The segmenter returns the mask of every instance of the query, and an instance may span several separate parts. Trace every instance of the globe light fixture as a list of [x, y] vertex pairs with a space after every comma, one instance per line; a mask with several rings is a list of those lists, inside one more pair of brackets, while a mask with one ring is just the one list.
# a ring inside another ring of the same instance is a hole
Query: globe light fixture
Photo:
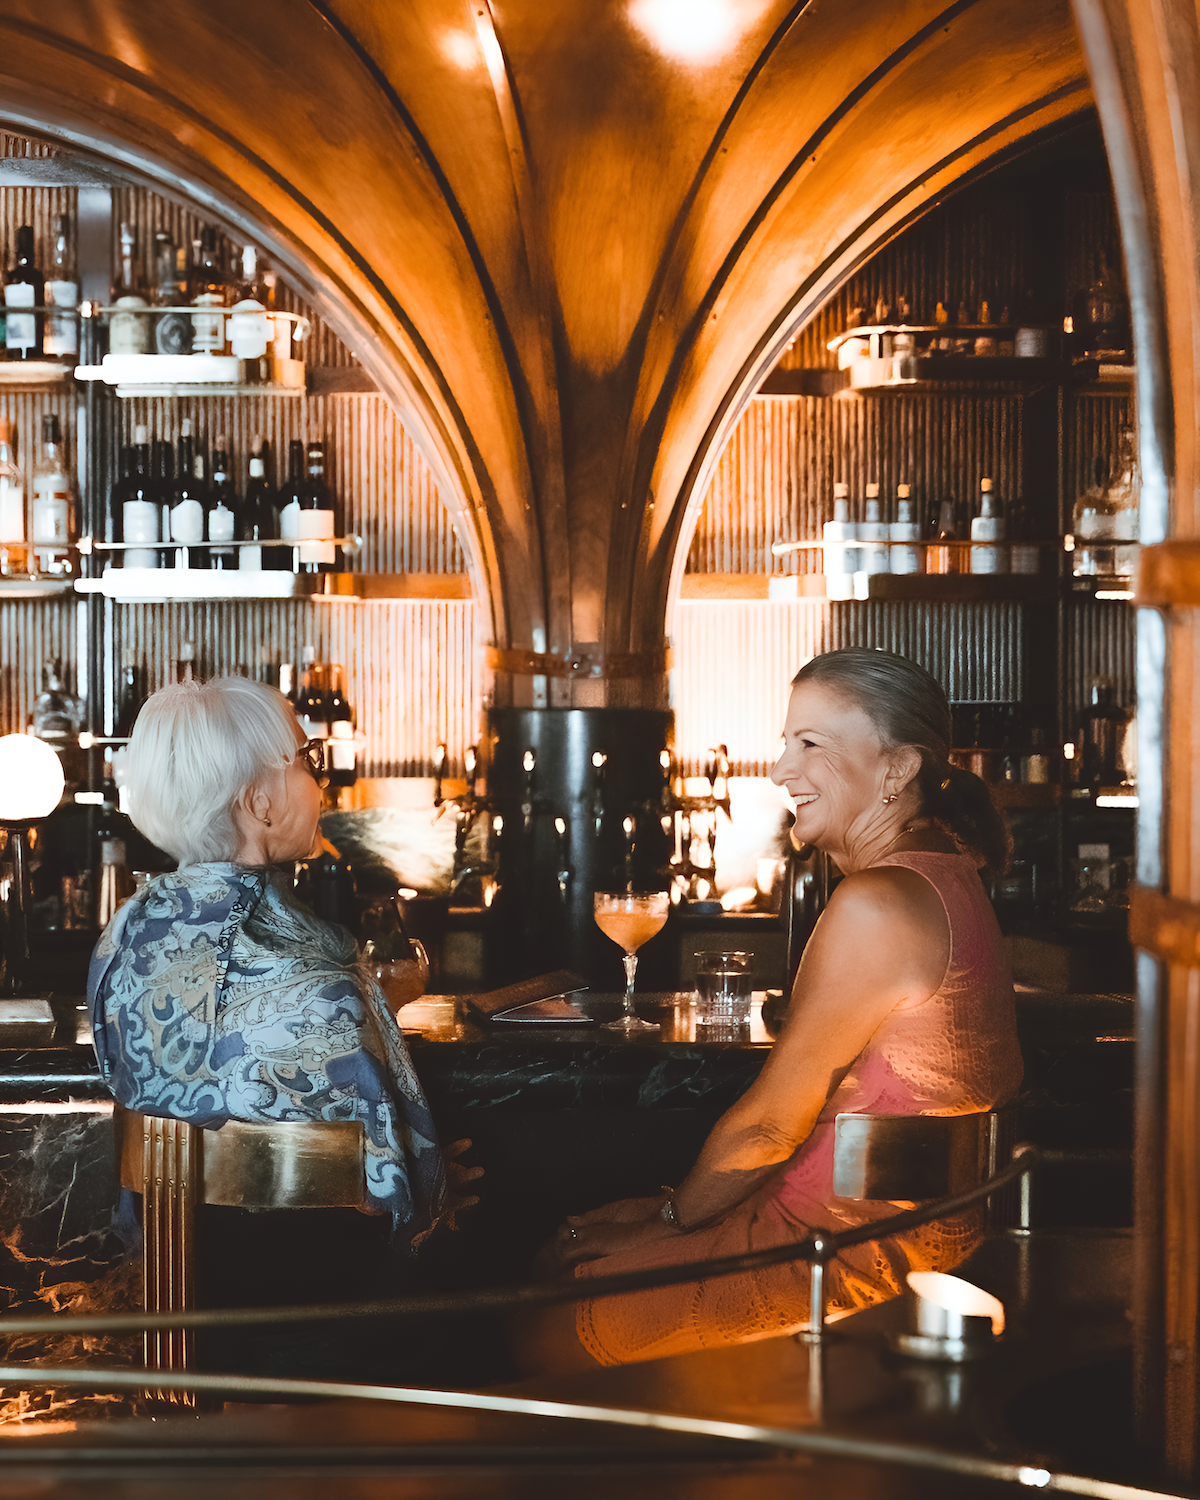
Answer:
[[65, 787], [64, 773], [58, 756], [47, 743], [30, 735], [14, 734], [0, 737], [0, 832], [6, 837], [2, 860], [6, 872], [0, 878], [0, 909], [3, 915], [4, 947], [0, 992], [9, 997], [22, 994], [29, 963], [28, 927], [29, 865], [28, 835], [32, 826], [49, 815], [58, 805]]

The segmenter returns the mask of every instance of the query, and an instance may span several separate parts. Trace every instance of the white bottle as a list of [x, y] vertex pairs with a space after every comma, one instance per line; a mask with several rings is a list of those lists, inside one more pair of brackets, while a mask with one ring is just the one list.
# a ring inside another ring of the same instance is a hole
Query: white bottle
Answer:
[[855, 598], [867, 598], [869, 593], [868, 577], [889, 573], [888, 525], [882, 520], [878, 483], [869, 483], [865, 491], [865, 519], [857, 526], [859, 540], [868, 544], [859, 549], [859, 565], [855, 580]]
[[253, 293], [257, 280], [257, 255], [254, 246], [246, 246], [243, 251], [243, 284], [248, 294], [233, 304], [228, 320], [228, 334], [231, 354], [245, 360], [259, 360], [266, 355], [269, 337], [272, 332], [266, 309]]
[[74, 310], [79, 303], [79, 284], [73, 269], [69, 236], [70, 222], [66, 215], [59, 218], [52, 268], [44, 283], [44, 297], [46, 305], [68, 310], [48, 317], [45, 324], [44, 349], [45, 355], [74, 363], [78, 355], [78, 324]]
[[980, 512], [971, 521], [970, 571], [974, 574], [1000, 574], [1009, 572], [1009, 549], [1003, 544], [1005, 536], [1005, 519], [999, 497], [995, 495], [991, 478], [983, 478], [981, 482]]
[[11, 423], [6, 419], [0, 419], [0, 573], [5, 575], [21, 573], [27, 569], [24, 480], [13, 458]]
[[843, 483], [835, 483], [834, 488], [834, 518], [823, 525], [823, 538], [825, 545], [823, 551], [827, 598], [843, 600], [853, 598], [853, 570], [850, 566], [855, 549], [848, 548], [844, 543], [856, 535], [856, 529], [849, 517], [849, 486]]
[[896, 520], [891, 523], [889, 528], [892, 545], [890, 551], [890, 571], [894, 574], [911, 575], [922, 573], [923, 550], [918, 544], [920, 540], [920, 527], [914, 516], [910, 485], [902, 484], [897, 486]]
[[59, 420], [56, 414], [44, 414], [42, 419], [43, 455], [34, 470], [31, 513], [33, 546], [39, 571], [60, 576], [69, 575], [72, 565], [70, 553], [73, 488], [66, 466], [66, 458]]
[[[201, 497], [204, 491], [205, 465], [203, 455], [193, 458], [192, 475], [180, 475], [178, 497], [170, 510], [170, 538], [187, 548], [202, 545], [204, 538], [204, 506]], [[193, 555], [184, 549], [176, 556], [176, 567], [186, 567], [193, 565]], [[185, 439], [192, 436], [192, 420], [186, 418], [181, 421], [180, 436]]]
[[[122, 508], [122, 536], [127, 548], [123, 556], [123, 568], [158, 568], [160, 559], [157, 549], [148, 545], [160, 542], [161, 512], [159, 503], [149, 497], [151, 491], [148, 428], [139, 424], [135, 429], [135, 493], [144, 497], [124, 501]], [[128, 547], [131, 543], [146, 544], [145, 550]]]

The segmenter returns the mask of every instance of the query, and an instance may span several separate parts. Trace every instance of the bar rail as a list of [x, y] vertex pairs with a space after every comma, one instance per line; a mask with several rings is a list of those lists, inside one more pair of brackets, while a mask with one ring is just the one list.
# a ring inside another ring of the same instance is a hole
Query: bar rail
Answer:
[[1015, 1146], [1010, 1164], [969, 1190], [839, 1232], [815, 1230], [802, 1241], [735, 1255], [611, 1275], [468, 1292], [356, 1302], [268, 1308], [220, 1309], [188, 1312], [66, 1315], [52, 1313], [29, 1317], [0, 1317], [0, 1338], [41, 1333], [60, 1335], [234, 1327], [380, 1317], [403, 1318], [474, 1312], [489, 1312], [603, 1298], [747, 1272], [798, 1259], [825, 1266], [842, 1250], [874, 1239], [881, 1239], [966, 1210], [1026, 1175], [1042, 1157], [1038, 1148], [1026, 1142]]

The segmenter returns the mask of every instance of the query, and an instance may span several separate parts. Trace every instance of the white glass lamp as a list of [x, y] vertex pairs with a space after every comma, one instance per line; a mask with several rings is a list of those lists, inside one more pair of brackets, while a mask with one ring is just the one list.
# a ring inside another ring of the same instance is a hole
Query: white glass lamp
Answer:
[[29, 889], [28, 836], [30, 828], [55, 810], [64, 791], [64, 773], [57, 754], [48, 744], [30, 735], [14, 734], [0, 737], [0, 828], [6, 835], [4, 862], [8, 868], [8, 878], [1, 883], [5, 935], [1, 989], [6, 996], [21, 994], [29, 962], [27, 913]]

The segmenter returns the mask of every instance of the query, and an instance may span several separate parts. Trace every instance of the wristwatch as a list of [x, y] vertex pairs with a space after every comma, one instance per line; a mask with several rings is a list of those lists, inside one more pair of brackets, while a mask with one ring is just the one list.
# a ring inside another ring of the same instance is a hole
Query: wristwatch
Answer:
[[685, 1232], [677, 1211], [675, 1201], [675, 1188], [663, 1184], [662, 1191], [666, 1193], [666, 1199], [660, 1210], [660, 1217], [667, 1226], [673, 1230], [681, 1233]]

